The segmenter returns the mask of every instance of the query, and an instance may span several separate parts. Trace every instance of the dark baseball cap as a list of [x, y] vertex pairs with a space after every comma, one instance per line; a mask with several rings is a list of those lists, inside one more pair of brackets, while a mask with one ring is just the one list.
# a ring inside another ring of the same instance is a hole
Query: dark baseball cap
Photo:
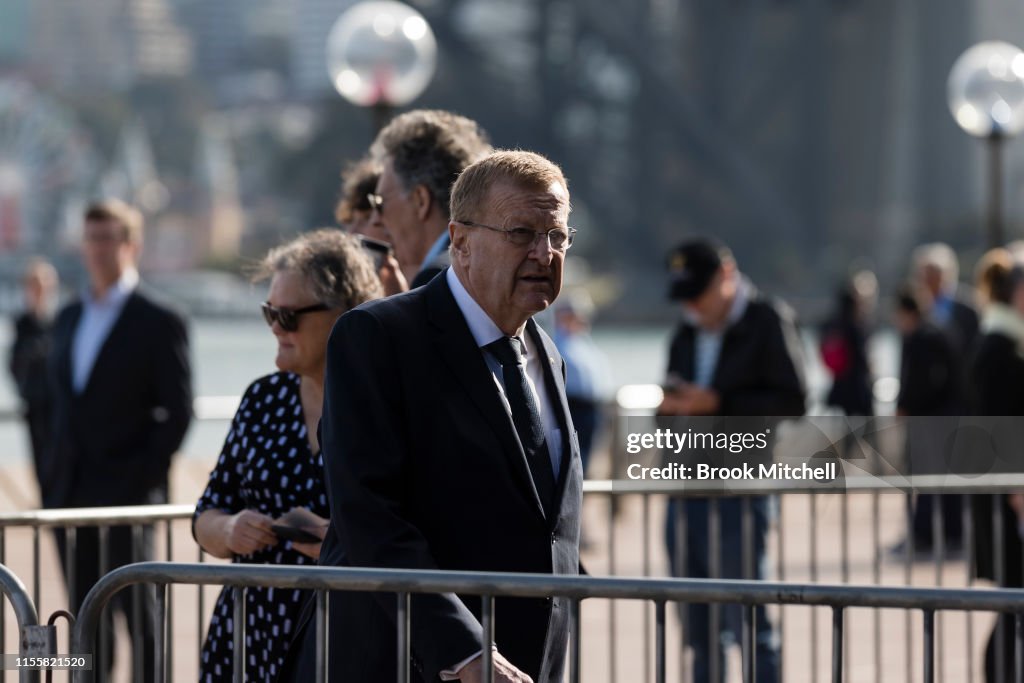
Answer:
[[669, 252], [667, 261], [670, 277], [669, 298], [674, 301], [685, 301], [694, 299], [704, 293], [721, 267], [725, 258], [730, 257], [726, 247], [712, 240], [705, 238], [696, 238], [682, 243]]

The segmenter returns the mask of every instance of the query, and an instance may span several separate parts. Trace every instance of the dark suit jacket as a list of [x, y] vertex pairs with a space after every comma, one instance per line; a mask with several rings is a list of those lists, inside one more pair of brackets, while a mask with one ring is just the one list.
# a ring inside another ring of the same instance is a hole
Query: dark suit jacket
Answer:
[[966, 403], [963, 376], [963, 362], [949, 334], [928, 321], [923, 321], [919, 327], [904, 338], [901, 355], [900, 392], [896, 406], [910, 416], [958, 415], [963, 413], [962, 406]]
[[[547, 386], [563, 435], [563, 458], [553, 515], [545, 515], [511, 419], [500, 398], [494, 381], [444, 278], [440, 276], [421, 289], [363, 305], [341, 317], [329, 340], [324, 409], [321, 424], [326, 479], [333, 520], [321, 553], [321, 565], [577, 574], [582, 475], [578, 446], [565, 398], [563, 365], [554, 344], [532, 320], [526, 325], [544, 363]], [[331, 597], [331, 679], [391, 683], [396, 675], [395, 596], [335, 593]], [[540, 683], [561, 682], [568, 631], [568, 604], [563, 599], [496, 599], [496, 644], [505, 657]], [[439, 673], [483, 648], [479, 598], [425, 595], [412, 597], [413, 680], [436, 681]]]
[[[990, 332], [980, 336], [975, 346], [970, 365], [970, 373], [974, 414], [981, 416], [1024, 416], [1024, 360], [1019, 353], [1016, 340], [1000, 332]], [[1003, 512], [1003, 586], [1020, 587], [1024, 570], [1022, 563], [1022, 542], [1017, 527], [1017, 516], [1007, 501], [1006, 494], [975, 494], [971, 496], [973, 508], [975, 571], [977, 577], [995, 580], [997, 576], [994, 552], [994, 531], [992, 508], [994, 501], [1001, 505]]]
[[[805, 410], [805, 384], [803, 376], [803, 355], [801, 342], [791, 310], [783, 304], [770, 300], [752, 288], [745, 313], [724, 331], [718, 362], [710, 385], [719, 395], [721, 403], [718, 415], [725, 416], [768, 417], [802, 416]], [[685, 322], [679, 327], [671, 344], [668, 370], [691, 382], [695, 375], [696, 327]]]
[[429, 263], [423, 265], [421, 269], [415, 276], [409, 288], [416, 288], [426, 284], [437, 275], [447, 269], [451, 263], [449, 250], [450, 242], [450, 237], [445, 234], [445, 246], [437, 257]]
[[167, 501], [167, 476], [171, 458], [180, 446], [192, 414], [191, 377], [186, 326], [179, 315], [137, 288], [128, 299], [99, 352], [84, 392], [76, 395], [72, 386], [71, 350], [82, 309], [80, 300], [70, 304], [59, 313], [54, 326], [50, 373], [53, 401], [51, 444], [39, 478], [45, 507], [61, 507], [148, 504]]

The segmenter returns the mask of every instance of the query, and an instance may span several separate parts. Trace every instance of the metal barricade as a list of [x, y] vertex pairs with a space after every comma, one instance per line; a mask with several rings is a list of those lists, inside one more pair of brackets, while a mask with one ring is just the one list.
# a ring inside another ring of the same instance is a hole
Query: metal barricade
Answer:
[[[51, 654], [45, 627], [39, 627], [37, 611], [22, 581], [5, 566], [0, 563], [0, 593], [9, 600], [16, 616], [19, 629], [19, 644], [18, 655], [23, 656], [34, 656]], [[39, 671], [27, 668], [19, 668], [19, 679], [20, 683], [37, 683], [39, 679]]]
[[[44, 609], [44, 600], [49, 602], [48, 610], [66, 609], [72, 612], [81, 596], [74, 596], [75, 574], [84, 569], [74, 562], [82, 533], [96, 533], [95, 561], [98, 576], [105, 574], [111, 568], [106, 565], [112, 530], [125, 527], [123, 536], [129, 538], [133, 551], [130, 561], [144, 560], [140, 553], [144, 529], [162, 524], [164, 541], [163, 557], [168, 560], [174, 559], [173, 524], [190, 520], [195, 509], [190, 505], [153, 505], [139, 506], [55, 509], [0, 514], [0, 565], [8, 560], [8, 547], [11, 537], [23, 530], [27, 530], [31, 536], [28, 547], [14, 539], [19, 551], [9, 559], [23, 564], [25, 557], [31, 558], [27, 575], [31, 575], [32, 604], [38, 609]], [[53, 596], [43, 593], [42, 558], [43, 532], [46, 528], [52, 530], [61, 537], [63, 561], [60, 567], [69, 590], [66, 603], [55, 603]], [[5, 620], [3, 616], [3, 599], [0, 597], [0, 646], [5, 642]], [[201, 591], [198, 625], [200, 643], [204, 629], [203, 597]], [[138, 609], [134, 609], [133, 617], [137, 624], [142, 617]], [[173, 607], [168, 608], [168, 619], [173, 625]], [[206, 555], [199, 550], [198, 560], [203, 561]], [[97, 664], [102, 666], [107, 663], [97, 656]], [[105, 632], [103, 638], [113, 637]]]
[[[804, 531], [780, 523], [774, 528], [772, 554], [776, 580], [857, 582], [871, 584], [968, 585], [973, 572], [970, 554], [964, 561], [937, 544], [926, 566], [907, 549], [897, 558], [884, 555], [882, 533], [904, 525], [906, 514], [886, 518], [882, 512], [900, 509], [912, 491], [1005, 492], [1024, 490], [1024, 476], [999, 475], [952, 482], [949, 477], [888, 478], [884, 477], [851, 477], [846, 480], [845, 495], [834, 497], [788, 481], [769, 489], [732, 481], [728, 487], [698, 486], [699, 482], [586, 481], [583, 487], [588, 508], [607, 506], [604, 553], [588, 553], [587, 566], [598, 573], [655, 576], [664, 573], [664, 555], [659, 553], [664, 503], [671, 496], [740, 496], [769, 493], [781, 500], [782, 520], [793, 516], [805, 519]], [[86, 527], [109, 528], [115, 525], [163, 525], [166, 543], [165, 559], [174, 560], [172, 523], [190, 519], [194, 510], [190, 505], [40, 511], [0, 515], [0, 562], [5, 556], [5, 534], [23, 526], [31, 531], [32, 587], [37, 607], [46, 596], [40, 593], [40, 539], [43, 528], [67, 528], [69, 545], [75, 542], [76, 530]], [[819, 611], [811, 610], [811, 645], [796, 652], [783, 649], [782, 666], [817, 670], [826, 661], [818, 656], [827, 642], [818, 642]], [[622, 622], [616, 603], [609, 602], [607, 623], [609, 644], [606, 654], [613, 681], [620, 668], [620, 639]], [[964, 670], [940, 657], [936, 664], [937, 680], [975, 681], [974, 651], [970, 649]], [[871, 649], [877, 680], [881, 680], [883, 625], [882, 613], [872, 612]], [[200, 589], [195, 639], [197, 657], [205, 634], [207, 604]], [[643, 652], [651, 652], [655, 637], [649, 604], [642, 619]], [[685, 566], [685, 519], [676, 528], [677, 566]], [[773, 615], [782, 638], [789, 632], [788, 611], [775, 606]], [[749, 532], [745, 520], [741, 553], [750, 572]], [[936, 619], [936, 639], [942, 644], [948, 637], [943, 619]], [[974, 643], [975, 619], [966, 618], [967, 642]], [[645, 670], [629, 680], [652, 681], [650, 660]], [[171, 625], [177, 602], [169, 595], [165, 603]], [[838, 510], [830, 527], [821, 520], [823, 510]], [[1001, 518], [1001, 507], [993, 506], [994, 526], [1010, 523]], [[905, 618], [903, 640], [911, 642], [912, 621]], [[187, 672], [192, 666], [180, 657], [170, 657], [167, 664], [177, 661]], [[74, 563], [66, 562], [63, 569], [70, 578], [75, 573]], [[913, 678], [912, 662], [908, 656], [906, 679]], [[971, 528], [969, 508], [964, 510], [966, 531]], [[180, 549], [178, 555], [186, 560], [196, 556]], [[849, 527], [861, 524], [859, 538]], [[739, 644], [746, 652], [753, 644], [745, 641]], [[721, 525], [713, 513], [708, 524]], [[201, 550], [195, 549], [201, 562], [206, 558]], [[802, 553], [790, 557], [793, 547]], [[0, 618], [0, 638], [5, 626]], [[714, 546], [718, 534], [710, 534]], [[744, 506], [744, 520], [750, 513]], [[855, 648], [867, 647], [858, 641]]]
[[[734, 551], [743, 556], [744, 578], [751, 578], [750, 496], [770, 495], [778, 499], [780, 511], [771, 536], [775, 580], [854, 582], [878, 585], [969, 586], [975, 576], [971, 508], [964, 494], [962, 547], [954, 553], [941, 542], [943, 528], [938, 506], [932, 508], [932, 523], [939, 542], [926, 554], [915, 552], [907, 508], [916, 493], [948, 493], [1000, 495], [1024, 490], [1024, 475], [987, 475], [968, 478], [942, 475], [911, 477], [855, 476], [846, 478], [843, 494], [825, 493], [814, 486], [795, 481], [773, 482], [770, 487], [759, 481], [704, 482], [696, 481], [585, 481], [584, 492], [592, 507], [602, 498], [607, 513], [603, 562], [589, 561], [587, 566], [612, 575], [624, 572], [648, 576], [665, 566], [665, 554], [651, 551], [665, 543], [651, 543], [651, 537], [663, 539], [658, 527], [665, 519], [665, 501], [670, 498], [708, 497], [709, 501], [708, 547], [702, 551], [717, 559], [721, 522], [716, 501], [723, 497], [740, 498], [742, 509], [743, 544]], [[966, 631], [967, 650], [960, 669], [959, 656], [943, 652], [936, 662], [936, 680], [976, 681], [975, 617], [968, 612], [957, 625], [957, 636]], [[819, 615], [814, 609], [809, 613], [811, 645], [794, 652], [783, 647], [778, 680], [787, 680], [786, 669], [819, 671]], [[872, 661], [875, 681], [882, 681], [883, 631], [891, 620], [875, 609], [871, 615], [870, 642], [857, 641], [861, 661]], [[614, 644], [622, 632], [616, 606], [609, 604], [607, 618], [610, 643], [606, 654], [612, 682], [617, 678], [619, 654]], [[675, 566], [686, 567], [688, 528], [682, 506], [675, 507]], [[786, 641], [788, 609], [774, 608], [778, 638]], [[717, 652], [719, 628], [717, 607], [711, 607], [710, 651]], [[898, 553], [883, 546], [883, 531], [891, 535], [885, 543], [907, 539]], [[1002, 520], [1002, 507], [994, 504], [992, 526], [998, 529], [1009, 520]], [[947, 640], [946, 621], [936, 619], [936, 637], [940, 643]], [[903, 641], [913, 643], [912, 621], [908, 615], [903, 624]], [[645, 619], [642, 648], [649, 653], [652, 643]], [[1002, 533], [995, 532], [995, 555], [1003, 556]], [[907, 656], [904, 680], [913, 679], [913, 661]], [[1002, 631], [996, 631], [997, 651], [1004, 651]], [[1010, 577], [996, 576], [1001, 586]], [[829, 511], [830, 521], [823, 521], [823, 511]], [[745, 641], [738, 643], [745, 650], [752, 646]], [[649, 671], [645, 671], [641, 680], [650, 681]], [[633, 562], [623, 568], [623, 557]], [[715, 561], [709, 562], [714, 579]], [[637, 533], [637, 517], [643, 533]]]
[[[316, 626], [319, 634], [327, 632], [327, 614], [324, 592], [333, 590], [394, 593], [397, 597], [397, 631], [398, 683], [409, 683], [411, 593], [452, 593], [481, 596], [483, 633], [494, 634], [494, 597], [564, 597], [570, 601], [569, 680], [578, 683], [584, 654], [579, 602], [589, 598], [641, 601], [655, 604], [655, 682], [666, 682], [666, 604], [670, 602], [723, 604], [738, 603], [745, 607], [744, 629], [753, 629], [751, 613], [758, 605], [797, 605], [832, 609], [831, 681], [843, 681], [843, 637], [845, 612], [853, 607], [886, 608], [916, 611], [922, 613], [922, 680], [928, 683], [935, 681], [935, 614], [940, 611], [979, 610], [1014, 614], [1017, 623], [1016, 644], [1024, 652], [1024, 590], [937, 589], [869, 586], [792, 584], [773, 582], [678, 579], [623, 578], [345, 568], [145, 563], [121, 567], [104, 576], [87, 596], [74, 629], [73, 646], [77, 652], [94, 652], [101, 611], [116, 593], [134, 585], [213, 584], [232, 585], [241, 599], [247, 587], [266, 586], [312, 590], [317, 594]], [[326, 639], [318, 644], [317, 681], [327, 681], [324, 668], [330, 642]], [[485, 681], [492, 683], [490, 648], [483, 647]], [[752, 682], [754, 670], [746, 651], [742, 668], [745, 683]], [[244, 647], [234, 648], [235, 681], [239, 679]], [[75, 683], [91, 683], [93, 671], [74, 671]], [[1017, 659], [1016, 679], [1024, 678], [1024, 661]], [[166, 668], [158, 671], [157, 682], [168, 680]], [[235, 642], [244, 643], [242, 629], [235, 629]], [[163, 619], [162, 603], [158, 616]]]

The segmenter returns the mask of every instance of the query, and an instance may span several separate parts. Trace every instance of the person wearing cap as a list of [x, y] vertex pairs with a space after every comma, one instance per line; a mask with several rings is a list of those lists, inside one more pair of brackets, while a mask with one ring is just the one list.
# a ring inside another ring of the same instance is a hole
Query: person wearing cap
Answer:
[[[762, 295], [740, 272], [729, 249], [708, 239], [691, 239], [669, 253], [670, 299], [681, 303], [683, 318], [671, 342], [665, 395], [658, 412], [663, 416], [795, 417], [804, 414], [806, 397], [801, 343], [792, 312], [785, 304]], [[666, 539], [674, 575], [698, 578], [711, 577], [708, 529], [708, 499], [670, 500], [666, 528]], [[752, 497], [754, 576], [743, 576], [742, 553], [734, 550], [742, 545], [742, 502], [736, 498], [719, 498], [720, 525], [718, 578], [765, 578], [766, 540], [771, 502], [768, 496]], [[719, 609], [719, 651], [712, 654], [709, 605], [688, 605], [684, 632], [693, 651], [693, 679], [699, 683], [712, 680], [712, 656], [716, 657], [719, 676], [725, 678], [726, 647], [740, 642], [742, 616], [738, 604]], [[756, 609], [756, 682], [775, 683], [778, 679], [779, 654], [776, 639], [763, 608]], [[675, 518], [678, 505], [684, 505], [687, 523], [685, 566], [677, 565]]]

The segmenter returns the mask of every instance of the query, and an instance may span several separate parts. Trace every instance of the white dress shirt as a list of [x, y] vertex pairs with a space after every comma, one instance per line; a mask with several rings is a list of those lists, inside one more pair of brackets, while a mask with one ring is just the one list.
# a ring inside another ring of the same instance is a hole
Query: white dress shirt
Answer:
[[[511, 416], [511, 409], [505, 393], [501, 364], [489, 352], [482, 350], [486, 345], [506, 336], [467, 291], [452, 268], [448, 268], [446, 275], [447, 282], [491, 373], [503, 403]], [[517, 335], [524, 343], [527, 382], [540, 412], [556, 483], [559, 477], [562, 449], [561, 434], [545, 384], [543, 362], [553, 363], [553, 359], [546, 359], [538, 351], [524, 327], [517, 331]], [[482, 650], [451, 667], [440, 672], [440, 678], [445, 681], [458, 680], [458, 673], [467, 665], [482, 655]]]
[[81, 293], [82, 311], [73, 338], [71, 356], [73, 390], [77, 393], [82, 393], [85, 389], [99, 353], [111, 330], [118, 319], [128, 298], [138, 285], [139, 275], [135, 269], [127, 269], [122, 275], [100, 298], [95, 297], [89, 287]]
[[[544, 355], [542, 349], [537, 349], [531, 336], [525, 333], [525, 326], [517, 331], [517, 337], [524, 342], [526, 376], [540, 413], [555, 480], [559, 478], [562, 452], [561, 430], [546, 387], [543, 363], [553, 364], [555, 360]], [[505, 392], [501, 365], [492, 354], [483, 350], [486, 345], [506, 336], [472, 297], [459, 280], [453, 268], [449, 268], [446, 274], [447, 281], [459, 308], [465, 318], [476, 343], [480, 348], [506, 409], [512, 414]]]

